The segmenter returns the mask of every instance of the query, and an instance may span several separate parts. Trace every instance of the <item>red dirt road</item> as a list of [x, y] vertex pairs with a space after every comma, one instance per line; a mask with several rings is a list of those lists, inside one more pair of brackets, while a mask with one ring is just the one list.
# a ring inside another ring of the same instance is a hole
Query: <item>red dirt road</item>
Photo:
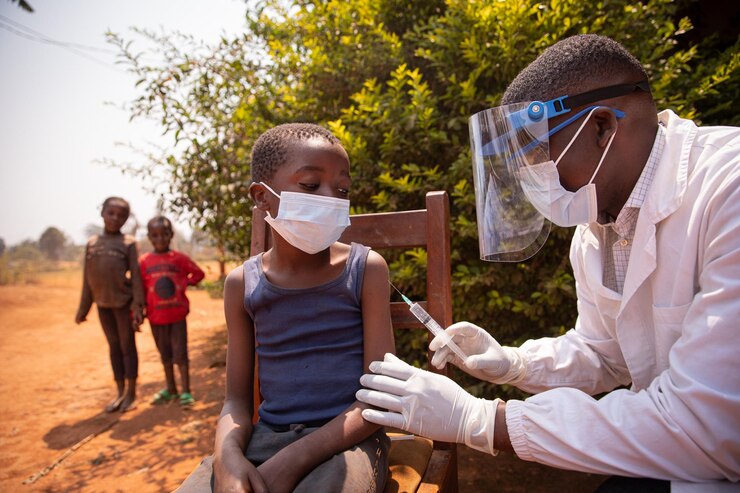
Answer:
[[[148, 323], [137, 336], [140, 364], [137, 409], [123, 414], [102, 412], [104, 406], [113, 398], [115, 388], [108, 358], [108, 348], [94, 307], [85, 323], [78, 326], [73, 323], [80, 293], [81, 271], [70, 270], [42, 275], [38, 284], [0, 287], [0, 463], [0, 492], [172, 492], [212, 449], [215, 425], [223, 400], [225, 345], [226, 339], [221, 300], [210, 298], [205, 291], [190, 290], [191, 313], [188, 317], [192, 388], [197, 402], [192, 410], [184, 411], [175, 403], [157, 407], [149, 404], [150, 397], [163, 387], [164, 376]], [[461, 446], [459, 452], [460, 492], [543, 492], [555, 489], [573, 492], [591, 492], [604, 479], [599, 476], [566, 472], [522, 461], [510, 453], [492, 457]], [[207, 278], [215, 278], [214, 269], [206, 264]], [[39, 473], [56, 462], [56, 466], [39, 478]], [[34, 476], [38, 479], [28, 485], [23, 482]]]
[[[107, 352], [107, 346], [94, 306], [85, 324], [75, 325], [74, 316], [79, 298], [81, 275], [79, 271], [64, 271], [43, 275], [38, 285], [0, 286], [0, 408], [0, 491], [59, 492], [79, 491], [100, 492], [160, 492], [173, 490], [212, 448], [213, 430], [223, 397], [223, 360], [225, 336], [221, 300], [210, 299], [205, 291], [189, 291], [193, 311], [188, 319], [189, 326], [192, 388], [197, 401], [192, 411], [184, 411], [175, 403], [155, 407], [148, 403], [150, 396], [163, 387], [163, 372], [148, 323], [137, 336], [140, 364], [137, 409], [123, 414], [102, 412], [103, 407], [113, 397], [115, 388]], [[103, 429], [107, 429], [81, 446], [46, 475], [32, 484], [22, 482], [52, 464], [79, 441]]]

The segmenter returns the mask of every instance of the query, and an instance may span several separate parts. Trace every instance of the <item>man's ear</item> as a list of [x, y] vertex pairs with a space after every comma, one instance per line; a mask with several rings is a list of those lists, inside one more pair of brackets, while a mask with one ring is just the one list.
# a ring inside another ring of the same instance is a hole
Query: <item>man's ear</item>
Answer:
[[611, 137], [617, 131], [618, 123], [616, 115], [609, 108], [601, 107], [594, 110], [592, 117], [597, 127], [597, 145], [602, 149], [606, 147]]
[[267, 200], [267, 194], [271, 193], [260, 183], [252, 183], [249, 187], [249, 193], [256, 206], [261, 210], [265, 211], [269, 211], [269, 204]]

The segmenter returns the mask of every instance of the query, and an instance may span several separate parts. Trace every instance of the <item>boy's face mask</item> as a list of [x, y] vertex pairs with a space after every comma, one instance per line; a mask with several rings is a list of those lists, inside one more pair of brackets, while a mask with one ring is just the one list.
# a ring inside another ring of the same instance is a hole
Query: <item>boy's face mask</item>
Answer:
[[309, 254], [315, 254], [324, 250], [337, 241], [350, 222], [349, 215], [350, 200], [305, 193], [283, 191], [279, 195], [265, 183], [260, 183], [278, 198], [280, 202], [277, 216], [273, 218], [269, 213], [265, 219], [268, 224], [282, 237], [293, 246]]

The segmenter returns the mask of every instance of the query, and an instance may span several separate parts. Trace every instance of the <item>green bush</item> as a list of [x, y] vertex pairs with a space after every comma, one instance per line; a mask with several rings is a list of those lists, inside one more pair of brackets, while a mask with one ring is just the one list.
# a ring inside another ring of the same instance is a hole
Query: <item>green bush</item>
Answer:
[[2, 255], [0, 255], [0, 285], [34, 284], [38, 282], [40, 273], [58, 269], [58, 263], [54, 261], [47, 259], [36, 243], [31, 241], [26, 241], [18, 245], [11, 247]]
[[[669, 0], [583, 2], [576, 0], [524, 1], [440, 0], [386, 0], [302, 1], [264, 0], [248, 13], [248, 28], [242, 37], [227, 39], [200, 57], [181, 51], [173, 40], [154, 39], [168, 55], [165, 67], [142, 66], [119, 36], [112, 39], [122, 47], [131, 69], [139, 76], [142, 93], [133, 116], [156, 115], [173, 138], [193, 143], [189, 150], [154, 164], [166, 167], [174, 181], [170, 203], [177, 209], [193, 203], [202, 228], [219, 237], [235, 256], [246, 257], [250, 226], [245, 190], [249, 177], [248, 153], [257, 135], [275, 124], [292, 121], [315, 121], [328, 126], [340, 137], [351, 157], [354, 183], [351, 196], [353, 212], [390, 211], [422, 207], [426, 191], [447, 190], [451, 197], [454, 319], [471, 321], [489, 329], [504, 344], [519, 344], [528, 338], [560, 335], [573, 325], [576, 314], [574, 283], [567, 256], [572, 231], [555, 227], [542, 251], [529, 261], [512, 265], [479, 261], [467, 119], [475, 112], [497, 104], [508, 82], [545, 48], [561, 38], [580, 33], [600, 33], [620, 41], [643, 62], [650, 75], [658, 106], [707, 123], [738, 124], [736, 101], [740, 93], [738, 44], [721, 51], [710, 37], [698, 45], [680, 49], [676, 43], [691, 26], [688, 19], [675, 20], [677, 5]], [[423, 251], [388, 258], [394, 283], [411, 296], [418, 296], [424, 287]], [[424, 341], [399, 334], [398, 352], [416, 362], [424, 359]], [[195, 195], [195, 181], [203, 173], [208, 174], [207, 188], [218, 192], [205, 202]], [[471, 391], [481, 394], [491, 391], [488, 385], [470, 382]], [[512, 396], [520, 395], [504, 387], [497, 392]], [[226, 219], [209, 221], [227, 211]]]

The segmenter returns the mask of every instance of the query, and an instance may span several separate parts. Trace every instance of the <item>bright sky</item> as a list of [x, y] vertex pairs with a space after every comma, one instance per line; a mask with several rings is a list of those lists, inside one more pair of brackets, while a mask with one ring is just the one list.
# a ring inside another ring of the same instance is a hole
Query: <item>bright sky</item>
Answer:
[[[157, 196], [147, 192], [142, 182], [95, 161], [107, 158], [122, 161], [142, 160], [115, 142], [128, 142], [139, 148], [146, 148], [149, 142], [168, 144], [155, 124], [141, 120], [129, 122], [129, 114], [119, 106], [135, 98], [134, 76], [115, 64], [114, 46], [105, 43], [104, 33], [108, 30], [124, 34], [127, 39], [135, 37], [128, 31], [132, 26], [162, 31], [180, 31], [215, 44], [221, 34], [235, 34], [243, 31], [245, 9], [244, 0], [36, 0], [27, 0], [36, 11], [28, 13], [9, 0], [0, 0], [0, 236], [9, 246], [27, 239], [37, 240], [47, 227], [55, 225], [79, 245], [85, 242], [85, 227], [89, 224], [102, 224], [99, 207], [107, 196], [118, 195], [128, 199], [138, 219], [143, 224], [156, 213]], [[70, 49], [53, 44], [29, 40], [28, 36], [106, 50], [94, 51], [82, 47]], [[175, 226], [188, 237], [191, 232], [183, 219]]]

